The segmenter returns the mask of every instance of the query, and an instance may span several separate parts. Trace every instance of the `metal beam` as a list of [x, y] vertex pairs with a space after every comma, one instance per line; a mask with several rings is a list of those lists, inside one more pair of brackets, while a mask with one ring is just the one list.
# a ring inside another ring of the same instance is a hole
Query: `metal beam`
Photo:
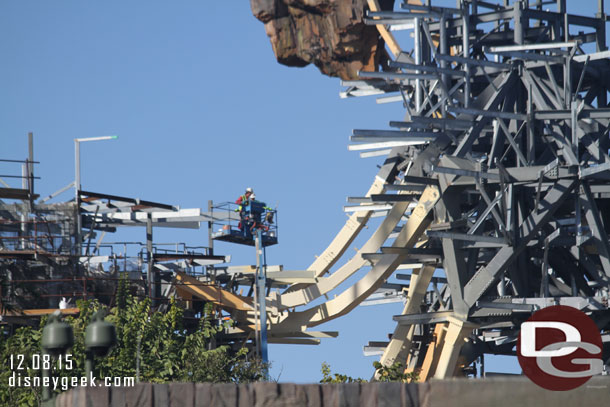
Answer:
[[564, 179], [566, 180], [559, 180], [547, 193], [538, 205], [525, 220], [519, 230], [520, 235], [519, 246], [514, 247], [510, 246], [501, 248], [491, 261], [485, 266], [479, 269], [466, 285], [464, 291], [465, 302], [470, 306], [474, 305], [491, 284], [495, 282], [501, 272], [505, 270], [508, 266], [525, 248], [527, 244], [552, 216], [568, 197], [576, 184], [575, 180]]

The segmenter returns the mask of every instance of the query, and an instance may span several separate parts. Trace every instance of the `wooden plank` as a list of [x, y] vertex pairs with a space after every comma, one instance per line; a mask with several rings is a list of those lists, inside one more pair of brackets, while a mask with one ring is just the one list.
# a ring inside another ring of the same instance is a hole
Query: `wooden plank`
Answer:
[[[377, 24], [376, 27], [388, 47], [392, 53], [395, 59], [402, 53], [401, 49], [392, 33], [382, 24]], [[381, 9], [377, 0], [367, 0], [370, 11], [374, 12], [381, 11]]]
[[75, 315], [80, 312], [79, 308], [53, 309], [32, 309], [11, 311], [4, 309], [0, 306], [0, 315], [5, 316], [17, 316], [38, 317], [51, 314], [56, 311], [60, 311], [61, 315]]
[[234, 294], [219, 287], [211, 285], [206, 285], [193, 277], [181, 272], [176, 272], [175, 278], [179, 283], [177, 286], [177, 292], [186, 291], [192, 295], [220, 306], [223, 308], [232, 309], [243, 311], [252, 311], [251, 299]]

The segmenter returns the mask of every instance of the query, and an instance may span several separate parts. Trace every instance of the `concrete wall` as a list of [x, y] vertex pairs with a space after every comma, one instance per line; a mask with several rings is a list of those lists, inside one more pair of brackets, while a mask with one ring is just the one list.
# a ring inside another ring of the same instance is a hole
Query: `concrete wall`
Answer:
[[57, 398], [56, 407], [195, 407], [202, 406], [235, 407], [285, 407], [289, 406], [326, 407], [360, 406], [373, 407], [437, 407], [469, 406], [494, 407], [511, 407], [532, 406], [541, 407], [574, 406], [601, 407], [610, 405], [610, 376], [597, 376], [579, 388], [568, 392], [555, 392], [542, 389], [523, 377], [513, 378], [499, 378], [480, 380], [458, 380], [434, 381], [417, 384], [383, 383], [345, 384], [313, 384], [299, 385], [287, 383], [259, 383], [240, 385], [227, 384], [187, 383], [155, 384], [141, 383], [132, 388], [78, 388], [62, 394]]

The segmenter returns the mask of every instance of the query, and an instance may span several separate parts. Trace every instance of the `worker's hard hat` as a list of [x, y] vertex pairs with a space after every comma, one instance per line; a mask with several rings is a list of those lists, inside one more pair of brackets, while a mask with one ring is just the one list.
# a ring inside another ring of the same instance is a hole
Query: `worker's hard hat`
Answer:
[[246, 187], [246, 192], [252, 193], [253, 191], [253, 189], [249, 187], [247, 189]]

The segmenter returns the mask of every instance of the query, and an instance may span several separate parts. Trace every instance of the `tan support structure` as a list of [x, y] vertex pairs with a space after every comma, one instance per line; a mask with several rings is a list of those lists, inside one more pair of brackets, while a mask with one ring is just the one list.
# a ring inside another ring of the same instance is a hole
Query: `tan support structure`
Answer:
[[[399, 56], [402, 51], [395, 38], [391, 32], [387, 28], [387, 27], [381, 24], [377, 24], [376, 27], [389, 49], [392, 53], [395, 59]], [[367, 0], [370, 11], [374, 12], [381, 11], [381, 9], [377, 0]]]
[[[414, 325], [402, 325], [398, 324], [395, 329], [389, 344], [385, 349], [380, 361], [383, 366], [390, 366], [397, 361], [405, 362], [410, 349], [412, 340], [414, 333]], [[435, 267], [426, 264], [423, 268], [413, 270], [411, 276], [408, 292], [407, 300], [403, 311], [403, 315], [416, 313], [424, 297], [431, 280]]]
[[[344, 226], [329, 245], [308, 268], [308, 270], [313, 270], [317, 276], [321, 277], [330, 269], [343, 254], [366, 224], [373, 212], [371, 211], [364, 213], [354, 213], [349, 217]], [[374, 194], [383, 193], [386, 181], [377, 176], [365, 196], [369, 197]]]
[[449, 317], [449, 325], [436, 370], [434, 376], [437, 379], [445, 379], [453, 376], [460, 352], [465, 340], [477, 325], [454, 317]]
[[[298, 312], [289, 313], [285, 320], [278, 319], [274, 328], [280, 330], [290, 330], [301, 329], [306, 326], [315, 326], [346, 314], [358, 305], [380, 286], [406, 258], [406, 254], [386, 254], [363, 278], [344, 291], [335, 298], [317, 306]], [[403, 248], [410, 248], [414, 247], [430, 223], [429, 215], [440, 198], [440, 193], [436, 186], [430, 185], [423, 191], [418, 203], [407, 221], [402, 228], [392, 247]]]
[[278, 298], [277, 305], [280, 310], [306, 304], [323, 295], [331, 291], [344, 281], [355, 273], [364, 266], [370, 264], [362, 256], [363, 253], [373, 253], [377, 252], [392, 232], [403, 216], [409, 204], [408, 202], [398, 202], [392, 208], [381, 224], [369, 239], [353, 257], [328, 277], [320, 280], [317, 284], [295, 291], [284, 293]]
[[418, 381], [422, 382], [426, 381], [432, 377], [436, 369], [448, 327], [448, 323], [438, 323], [435, 327], [433, 335], [433, 339], [429, 342], [422, 366], [418, 376]]
[[[369, 261], [363, 258], [363, 253], [376, 253], [386, 241], [404, 215], [408, 207], [409, 202], [399, 202], [394, 204], [392, 208], [381, 224], [363, 246], [358, 250], [356, 254], [338, 269], [326, 278], [320, 280], [315, 284], [308, 285], [302, 284], [295, 284], [280, 295], [274, 291], [269, 298], [271, 305], [268, 310], [273, 313], [306, 304], [333, 290], [363, 267], [369, 265]], [[366, 221], [358, 218], [358, 214], [353, 214], [332, 242], [316, 262], [309, 267], [317, 276], [321, 276], [342, 255], [365, 225]], [[367, 193], [367, 196], [384, 191], [385, 183], [381, 178], [377, 177], [375, 181]], [[373, 212], [364, 212], [367, 220]]]

